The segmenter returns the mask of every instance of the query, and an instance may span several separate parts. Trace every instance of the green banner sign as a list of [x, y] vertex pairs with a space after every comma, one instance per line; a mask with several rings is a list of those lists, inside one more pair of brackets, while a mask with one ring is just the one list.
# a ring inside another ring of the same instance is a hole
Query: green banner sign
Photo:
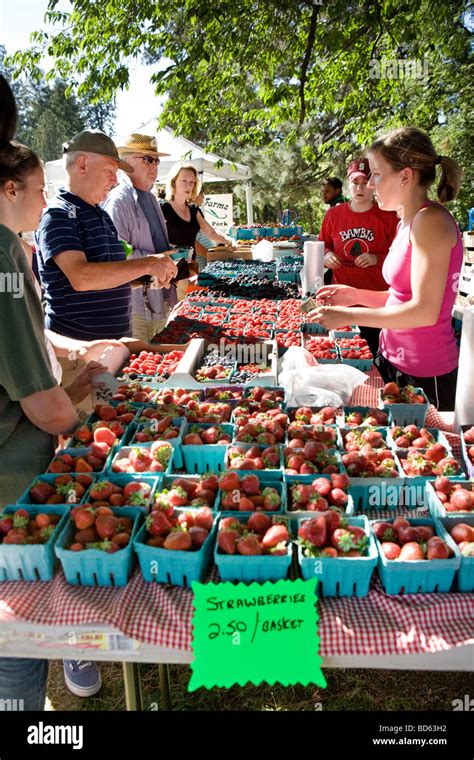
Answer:
[[319, 638], [317, 634], [316, 579], [306, 581], [299, 579], [294, 581], [284, 580], [251, 585], [226, 583], [210, 584], [193, 583], [195, 613], [193, 619], [193, 647], [195, 658], [191, 665], [192, 673], [188, 690], [193, 691], [200, 687], [230, 687], [235, 684], [242, 686], [249, 682], [257, 685], [264, 681], [271, 685], [278, 682], [286, 686], [298, 683], [305, 685], [312, 683], [324, 688], [326, 681], [320, 667]]

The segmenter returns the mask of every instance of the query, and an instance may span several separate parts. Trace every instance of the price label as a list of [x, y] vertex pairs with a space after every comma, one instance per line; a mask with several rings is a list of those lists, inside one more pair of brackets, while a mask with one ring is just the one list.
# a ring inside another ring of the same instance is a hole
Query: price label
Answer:
[[248, 585], [241, 583], [204, 584], [193, 582], [192, 587], [194, 593], [193, 642], [194, 660], [191, 665], [192, 673], [188, 690], [193, 691], [200, 687], [211, 688], [216, 686], [228, 688], [235, 684], [244, 685], [249, 681], [255, 685], [264, 681], [271, 685], [278, 682], [284, 685], [314, 683], [323, 688], [327, 685], [321, 669], [321, 658], [319, 654], [319, 637], [317, 632], [316, 579], [306, 581], [299, 579]]

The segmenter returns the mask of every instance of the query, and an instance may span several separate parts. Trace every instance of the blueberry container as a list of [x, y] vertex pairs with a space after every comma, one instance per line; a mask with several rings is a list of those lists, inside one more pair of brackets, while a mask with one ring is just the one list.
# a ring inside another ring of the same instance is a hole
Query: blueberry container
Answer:
[[128, 507], [113, 508], [114, 515], [118, 517], [130, 517], [133, 521], [133, 527], [129, 544], [115, 553], [108, 553], [99, 549], [85, 549], [81, 551], [71, 551], [65, 547], [73, 543], [74, 535], [77, 530], [70, 517], [69, 517], [55, 545], [55, 552], [61, 562], [67, 582], [73, 585], [94, 586], [123, 586], [127, 583], [132, 567], [134, 555], [132, 549], [133, 540], [143, 516], [139, 509]]
[[[365, 556], [357, 557], [325, 557], [309, 558], [304, 556], [302, 547], [298, 545], [298, 560], [303, 577], [306, 581], [315, 577], [319, 580], [316, 588], [317, 595], [330, 596], [351, 596], [362, 597], [368, 594], [372, 575], [377, 563], [377, 551], [368, 520], [365, 516], [349, 518], [349, 524], [363, 529], [368, 539], [368, 548]], [[299, 526], [306, 520], [312, 518], [305, 517], [298, 521]]]
[[60, 515], [60, 520], [47, 543], [43, 544], [0, 544], [0, 581], [48, 581], [53, 578], [56, 559], [54, 547], [68, 519], [69, 507], [62, 505], [16, 505], [3, 507], [2, 514], [14, 514], [19, 508], [25, 508], [31, 516], [39, 514], [55, 514]]

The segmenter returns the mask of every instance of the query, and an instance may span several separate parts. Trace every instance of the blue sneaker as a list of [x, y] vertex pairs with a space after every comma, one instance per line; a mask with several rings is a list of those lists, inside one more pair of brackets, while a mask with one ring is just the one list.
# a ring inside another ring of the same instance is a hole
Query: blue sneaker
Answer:
[[81, 697], [89, 697], [94, 695], [100, 690], [102, 683], [100, 671], [96, 663], [92, 661], [72, 660], [64, 660], [63, 665], [65, 681], [68, 688], [75, 695]]

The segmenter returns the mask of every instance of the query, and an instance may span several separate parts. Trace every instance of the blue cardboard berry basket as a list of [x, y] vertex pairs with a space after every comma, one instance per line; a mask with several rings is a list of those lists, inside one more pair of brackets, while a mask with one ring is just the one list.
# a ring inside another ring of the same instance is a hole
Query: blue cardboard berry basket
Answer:
[[[321, 473], [317, 472], [305, 474], [287, 474], [284, 462], [283, 461], [283, 477], [286, 482], [290, 482], [311, 483], [316, 478], [328, 473]], [[341, 454], [337, 449], [328, 449], [327, 454], [336, 458], [336, 465], [338, 468], [337, 472], [341, 473], [345, 473], [345, 469], [342, 463]]]
[[[316, 577], [318, 581], [316, 592], [324, 596], [353, 596], [362, 597], [368, 595], [371, 578], [377, 563], [377, 551], [368, 520], [364, 515], [360, 517], [351, 517], [348, 521], [350, 525], [362, 528], [368, 538], [368, 545], [366, 556], [356, 557], [322, 557], [313, 558], [305, 557], [301, 545], [298, 546], [298, 560], [303, 578], [307, 580]], [[315, 514], [298, 520], [298, 526], [315, 515]]]
[[[447, 456], [453, 456], [452, 448], [444, 434], [441, 430], [434, 428], [426, 428], [426, 430], [434, 436], [435, 442], [444, 446], [447, 452]], [[389, 446], [397, 455], [404, 452], [407, 453], [407, 448], [397, 446], [397, 439], [393, 439], [392, 432], [393, 426], [387, 429], [388, 431], [386, 439]], [[417, 450], [424, 454], [429, 448], [421, 448]]]
[[429, 407], [429, 402], [422, 388], [415, 388], [416, 394], [423, 395], [426, 400], [425, 404], [421, 404], [415, 403], [411, 404], [405, 403], [398, 403], [386, 404], [382, 398], [382, 393], [383, 389], [380, 390], [379, 395], [378, 407], [386, 412], [391, 412], [392, 424], [403, 427], [409, 424], [414, 424], [420, 427], [424, 427], [427, 412]]
[[[197, 484], [201, 480], [201, 475], [179, 474], [173, 474], [162, 477], [161, 482], [155, 490], [153, 495], [155, 499], [158, 494], [165, 489], [170, 490], [176, 480], [182, 480]], [[208, 504], [214, 513], [217, 508], [217, 490], [216, 495], [213, 505]], [[192, 509], [195, 508], [191, 505], [185, 509]]]
[[94, 586], [126, 586], [132, 567], [134, 557], [132, 549], [133, 540], [143, 516], [140, 508], [126, 507], [112, 508], [116, 517], [127, 517], [133, 519], [133, 527], [129, 544], [115, 553], [108, 553], [99, 549], [87, 549], [80, 551], [71, 551], [65, 547], [73, 543], [74, 534], [77, 530], [69, 515], [55, 546], [55, 552], [61, 563], [67, 582], [73, 585]]
[[[173, 456], [173, 466], [180, 469], [183, 465], [183, 459], [181, 450], [181, 446], [184, 432], [186, 425], [186, 421], [184, 417], [174, 417], [172, 420], [172, 425], [179, 428], [178, 437], [166, 439], [174, 449]], [[136, 434], [141, 432], [147, 428], [154, 429], [159, 421], [155, 419], [151, 419], [148, 423], [141, 423], [136, 426], [130, 441], [130, 445], [144, 445], [136, 440]]]
[[[448, 592], [452, 585], [461, 560], [460, 553], [455, 543], [448, 534], [443, 525], [439, 520], [428, 518], [409, 519], [412, 526], [431, 525], [435, 528], [435, 534], [441, 537], [454, 552], [454, 556], [444, 560], [414, 560], [410, 561], [388, 560], [385, 556], [380, 543], [374, 534], [375, 541], [378, 553], [378, 572], [383, 587], [386, 593], [395, 595], [402, 594]], [[378, 521], [371, 521], [372, 524]]]
[[[209, 471], [214, 472], [223, 471], [225, 456], [228, 444], [187, 444], [181, 443], [181, 450], [186, 472], [191, 473], [204, 473]], [[184, 434], [185, 436], [188, 431], [189, 427], [195, 425], [202, 430], [217, 426], [232, 437], [234, 433], [234, 425], [227, 423], [217, 424], [207, 423], [201, 424], [189, 422]]]
[[43, 544], [0, 544], [0, 581], [48, 581], [53, 578], [56, 559], [54, 551], [54, 547], [62, 530], [68, 519], [69, 507], [64, 505], [17, 505], [4, 506], [2, 514], [13, 514], [20, 508], [27, 509], [28, 513], [33, 516], [46, 513], [60, 515], [60, 520], [47, 543]]
[[123, 509], [127, 507], [138, 509], [146, 514], [149, 510], [151, 504], [153, 504], [154, 496], [155, 491], [159, 489], [163, 480], [162, 476], [158, 474], [154, 476], [150, 473], [138, 473], [134, 474], [122, 473], [115, 473], [111, 474], [107, 474], [103, 477], [98, 479], [88, 488], [84, 498], [84, 503], [92, 503], [91, 492], [94, 484], [102, 480], [106, 480], [122, 488], [133, 482], [146, 483], [150, 486], [151, 490], [146, 504], [142, 505], [128, 504], [124, 504], [123, 507], [115, 507], [118, 509]]
[[[276, 581], [287, 578], [292, 561], [292, 549], [291, 532], [289, 527], [290, 538], [286, 554], [282, 555], [261, 555], [247, 556], [238, 554], [230, 555], [220, 552], [216, 541], [214, 552], [214, 561], [218, 569], [221, 581], [233, 581], [249, 583], [253, 582], [262, 583], [269, 581]], [[241, 522], [246, 523], [250, 513], [242, 513], [236, 518]]]
[[[150, 449], [153, 444], [151, 443], [144, 443], [144, 444], [133, 446], [125, 446], [119, 449], [110, 460], [107, 470], [107, 474], [119, 474], [120, 470], [113, 470], [114, 466], [119, 459], [127, 458], [132, 450], [141, 449]], [[172, 468], [173, 456], [174, 449], [168, 441], [153, 442], [169, 446], [170, 452], [169, 462], [163, 471], [151, 471], [147, 470], [138, 474], [158, 475], [156, 474], [162, 475], [170, 473]]]
[[[147, 535], [146, 525], [142, 525], [133, 542], [133, 547], [138, 557], [141, 572], [145, 581], [186, 587], [190, 588], [193, 581], [202, 582], [206, 577], [211, 562], [217, 529], [218, 517], [215, 517], [213, 525], [209, 535], [200, 549], [196, 551], [188, 551], [172, 550], [146, 545]], [[197, 510], [190, 508], [176, 508], [175, 514], [182, 512], [196, 512]]]
[[[426, 496], [422, 496], [426, 490], [426, 486], [430, 481], [434, 482], [438, 476], [434, 475], [422, 475], [410, 476], [405, 473], [405, 495], [404, 504], [409, 508], [424, 506], [426, 502]], [[401, 463], [407, 457], [407, 451], [399, 449], [396, 455]], [[461, 469], [456, 477], [460, 480], [464, 480], [464, 474]]]
[[[281, 500], [280, 506], [278, 510], [254, 510], [257, 511], [262, 511], [270, 516], [273, 515], [281, 514], [286, 511], [286, 489], [282, 482], [271, 480], [264, 480], [263, 477], [260, 481], [260, 488], [262, 492], [267, 487], [275, 488], [279, 495]], [[240, 515], [248, 517], [252, 512], [242, 512], [237, 509], [233, 510], [227, 507], [221, 507], [221, 490], [219, 490], [214, 509], [222, 512], [226, 516], [233, 516]], [[248, 474], [256, 474], [253, 470]]]
[[377, 447], [372, 447], [377, 451], [386, 450], [391, 448], [388, 436], [388, 428], [383, 426], [360, 426], [356, 427], [342, 427], [340, 430], [344, 453], [349, 453], [345, 448], [344, 450], [345, 441], [345, 437], [348, 433], [355, 432], [363, 433], [367, 431], [373, 431], [381, 434], [384, 445]]
[[307, 321], [307, 317], [303, 327], [303, 332], [310, 335], [328, 336], [329, 332], [324, 326], [316, 322]]
[[338, 351], [340, 363], [352, 366], [366, 373], [370, 372], [374, 363], [374, 358], [369, 359], [351, 358], [344, 357], [341, 353], [342, 348], [338, 347]]
[[474, 463], [471, 462], [468, 455], [468, 446], [464, 439], [464, 433], [473, 426], [469, 425], [461, 425], [459, 431], [461, 442], [461, 448], [462, 462], [464, 470], [468, 478], [474, 479]]
[[[30, 490], [36, 482], [42, 482], [50, 484], [48, 485], [54, 486], [56, 481], [62, 474], [47, 474], [45, 475], [40, 475], [31, 483], [20, 497], [16, 503], [20, 505], [27, 504], [36, 505], [45, 508], [51, 506], [50, 504], [42, 504], [38, 505], [36, 502], [32, 502], [30, 495]], [[61, 503], [69, 506], [86, 502], [87, 500], [87, 491], [89, 490], [89, 486], [85, 488], [83, 496], [79, 499], [73, 496], [75, 492], [66, 493], [67, 489], [65, 487], [64, 499]], [[63, 473], [71, 476], [71, 478], [75, 479], [75, 474], [71, 473]], [[97, 476], [91, 477], [93, 483]]]
[[[435, 518], [443, 518], [452, 516], [459, 517], [465, 516], [468, 517], [474, 513], [467, 511], [457, 511], [455, 512], [447, 511], [444, 504], [439, 498], [437, 492], [434, 487], [434, 479], [426, 483], [426, 503], [429, 508], [431, 516]], [[474, 491], [474, 482], [465, 480], [463, 477], [449, 477], [449, 481], [453, 483], [453, 484], [460, 483], [465, 490]]]
[[244, 470], [232, 467], [230, 463], [230, 458], [229, 453], [231, 448], [238, 447], [242, 449], [247, 450], [256, 446], [263, 452], [267, 447], [256, 444], [242, 443], [239, 442], [230, 444], [226, 449], [224, 463], [224, 469], [237, 472], [241, 478], [250, 474], [256, 474], [261, 479], [271, 481], [281, 481], [283, 478], [283, 446], [276, 444], [279, 452], [280, 464], [278, 468], [267, 468], [260, 470], [255, 469], [253, 470]]
[[387, 509], [396, 508], [402, 499], [402, 490], [405, 483], [406, 479], [396, 454], [392, 455], [399, 475], [395, 477], [383, 477], [379, 476], [369, 477], [354, 477], [349, 474], [349, 489], [354, 501], [354, 505], [356, 512], [362, 512], [374, 509]]
[[[364, 417], [367, 416], [371, 409], [374, 409], [374, 407], [364, 406], [351, 406], [353, 407], [344, 406], [342, 414], [338, 416], [337, 421], [340, 427], [350, 428], [361, 427], [365, 426], [363, 422], [361, 425], [352, 425], [348, 424], [347, 419], [348, 415], [354, 412], [360, 412]], [[388, 418], [386, 426], [378, 425], [378, 427], [386, 427], [392, 425], [391, 415], [388, 411]]]
[[[286, 495], [287, 513], [293, 516], [306, 516], [310, 515], [314, 516], [318, 512], [313, 510], [297, 509], [293, 509], [294, 505], [292, 497], [292, 487], [302, 484], [302, 481], [297, 481], [294, 476], [286, 476], [285, 480], [286, 490]], [[340, 508], [345, 515], [355, 515], [354, 502], [349, 490], [349, 486], [348, 488], [342, 489], [348, 495], [348, 500], [345, 508]], [[316, 479], [322, 478], [329, 481], [331, 484], [331, 478], [329, 474], [320, 474], [305, 483], [302, 485], [309, 485]], [[328, 509], [335, 505], [329, 504]]]
[[[474, 556], [463, 556], [459, 549], [461, 556], [461, 562], [456, 576], [458, 592], [470, 592], [474, 591]], [[466, 524], [474, 528], [474, 513], [464, 516], [454, 516], [450, 515], [440, 520], [443, 526], [449, 535], [453, 527], [461, 523]]]
[[59, 456], [66, 454], [70, 455], [74, 459], [78, 459], [92, 453], [92, 449], [88, 447], [78, 448], [71, 448], [62, 449], [56, 452], [55, 455], [51, 461], [45, 474], [52, 474], [56, 475], [63, 474], [84, 474], [92, 476], [102, 474], [107, 471], [110, 464], [118, 449], [115, 445], [114, 447], [112, 447], [105, 460], [103, 460], [103, 465], [102, 469], [90, 472], [81, 472], [83, 471], [67, 473], [50, 473], [50, 467], [53, 461]]
[[[301, 425], [302, 433], [314, 431], [317, 433], [319, 429], [322, 432], [327, 429], [332, 431], [336, 434], [334, 442], [324, 444], [329, 448], [334, 448], [339, 450], [343, 450], [343, 445], [340, 427], [336, 425], [317, 424], [313, 425]], [[291, 439], [287, 433], [285, 443], [288, 446], [289, 441], [298, 437], [293, 435]], [[307, 440], [314, 440], [312, 437]], [[293, 422], [291, 425], [297, 424]]]
[[349, 331], [338, 330], [336, 329], [330, 330], [330, 334], [334, 339], [338, 339], [349, 338], [360, 336], [360, 328], [356, 325], [351, 325], [351, 330]]

